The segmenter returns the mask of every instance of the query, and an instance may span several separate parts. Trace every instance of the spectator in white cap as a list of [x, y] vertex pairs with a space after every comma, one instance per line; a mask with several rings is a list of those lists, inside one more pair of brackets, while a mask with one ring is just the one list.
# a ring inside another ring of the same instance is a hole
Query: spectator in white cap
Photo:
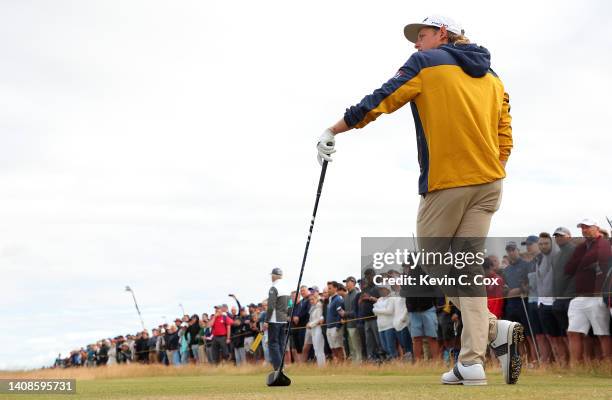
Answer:
[[[502, 179], [506, 176], [505, 166], [513, 146], [509, 99], [503, 83], [491, 68], [490, 52], [484, 47], [471, 43], [458, 23], [447, 17], [432, 15], [417, 23], [404, 27], [404, 35], [417, 49], [392, 78], [371, 94], [367, 95], [356, 105], [348, 108], [341, 119], [322, 133], [317, 144], [319, 161], [332, 161], [331, 155], [335, 152], [335, 136], [354, 128], [363, 128], [383, 114], [390, 114], [409, 103], [414, 117], [420, 173], [417, 190], [421, 197], [417, 220], [417, 233], [419, 249], [435, 252], [438, 247], [448, 249], [454, 237], [487, 238], [492, 216], [501, 204]], [[494, 315], [488, 312], [486, 294], [482, 286], [482, 296], [454, 296], [449, 299], [461, 310], [463, 324], [461, 353], [456, 367], [442, 376], [442, 384], [482, 385], [487, 383], [484, 366], [488, 343], [497, 348], [505, 381], [510, 384], [517, 382], [521, 367], [517, 343], [521, 341], [523, 328], [519, 323], [495, 319]], [[469, 250], [475, 254], [484, 250], [483, 240]], [[425, 238], [443, 238], [444, 243], [433, 245]]]
[[568, 312], [569, 325], [568, 334], [570, 349], [570, 356], [572, 363], [581, 362], [583, 357], [583, 338], [591, 328], [599, 340], [601, 346], [603, 359], [607, 359], [611, 354], [610, 333], [610, 314], [606, 306], [601, 300], [601, 288], [612, 254], [611, 246], [603, 237], [596, 222], [592, 219], [586, 218], [576, 226], [582, 230], [582, 235], [587, 239], [577, 246], [572, 257], [565, 267], [565, 273], [575, 277], [576, 293], [577, 297], [570, 301]]

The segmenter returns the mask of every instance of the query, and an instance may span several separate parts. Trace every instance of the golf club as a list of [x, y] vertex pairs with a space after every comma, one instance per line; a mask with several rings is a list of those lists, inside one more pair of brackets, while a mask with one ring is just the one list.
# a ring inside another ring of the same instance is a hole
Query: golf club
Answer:
[[[324, 160], [322, 165], [315, 203], [310, 225], [309, 232], [304, 252], [301, 268], [297, 285], [296, 293], [299, 293], [310, 242], [312, 234], [320, 197], [326, 172], [328, 161]], [[289, 386], [291, 382], [290, 378], [283, 373], [285, 354], [289, 339], [290, 322], [287, 322], [285, 341], [282, 347], [281, 358], [281, 363], [278, 369], [270, 373], [267, 377], [267, 386]], [[296, 309], [295, 305], [292, 310], [290, 321], [292, 320]]]

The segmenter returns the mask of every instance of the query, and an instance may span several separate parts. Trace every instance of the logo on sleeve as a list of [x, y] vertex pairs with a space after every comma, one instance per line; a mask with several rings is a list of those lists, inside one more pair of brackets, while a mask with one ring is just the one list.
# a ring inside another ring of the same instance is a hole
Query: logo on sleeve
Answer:
[[393, 79], [397, 79], [400, 78], [405, 75], [405, 72], [401, 70], [397, 70], [399, 71], [394, 75]]

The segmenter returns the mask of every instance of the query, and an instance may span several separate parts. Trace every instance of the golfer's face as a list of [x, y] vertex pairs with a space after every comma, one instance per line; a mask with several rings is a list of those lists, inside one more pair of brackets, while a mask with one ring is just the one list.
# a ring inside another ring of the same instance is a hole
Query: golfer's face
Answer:
[[420, 30], [418, 34], [416, 43], [415, 44], [415, 48], [420, 51], [423, 51], [431, 49], [436, 48], [441, 45], [440, 31], [433, 28], [424, 27]]

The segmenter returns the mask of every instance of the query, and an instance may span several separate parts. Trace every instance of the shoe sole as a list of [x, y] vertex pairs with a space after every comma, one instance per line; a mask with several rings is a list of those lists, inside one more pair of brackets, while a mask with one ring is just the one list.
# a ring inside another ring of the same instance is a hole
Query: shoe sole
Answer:
[[525, 340], [524, 332], [524, 328], [520, 323], [515, 323], [512, 329], [511, 338], [511, 342], [508, 349], [509, 367], [506, 382], [508, 384], [516, 384], [520, 375], [522, 366], [522, 360], [520, 354], [519, 348], [520, 343]]
[[455, 381], [451, 382], [442, 380], [442, 383], [446, 385], [457, 385], [472, 386], [476, 386], [487, 385], [487, 381], [485, 380], [471, 380]]

